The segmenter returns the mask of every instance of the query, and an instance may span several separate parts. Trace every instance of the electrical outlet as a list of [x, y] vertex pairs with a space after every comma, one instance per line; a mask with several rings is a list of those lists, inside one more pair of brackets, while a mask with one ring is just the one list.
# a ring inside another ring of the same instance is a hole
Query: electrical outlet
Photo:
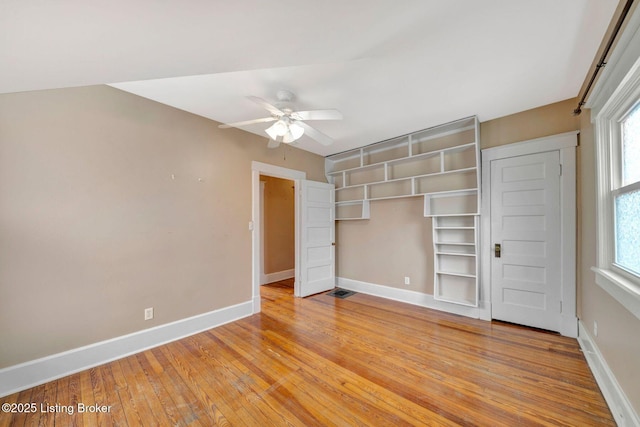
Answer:
[[153, 319], [154, 315], [154, 311], [153, 307], [149, 307], [151, 308], [146, 308], [144, 311], [144, 320], [149, 320]]
[[406, 285], [410, 285], [410, 277], [406, 276], [404, 278], [404, 284]]
[[599, 336], [598, 335], [598, 326], [597, 321], [594, 321], [593, 326], [593, 332], [595, 337]]

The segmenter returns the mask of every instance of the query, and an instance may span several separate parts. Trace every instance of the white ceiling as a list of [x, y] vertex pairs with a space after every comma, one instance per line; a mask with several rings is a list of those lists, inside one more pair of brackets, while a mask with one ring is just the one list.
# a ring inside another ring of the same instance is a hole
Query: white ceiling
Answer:
[[[326, 148], [304, 136], [297, 146], [324, 156], [475, 114], [484, 121], [576, 96], [619, 0], [265, 0], [148, 0], [95, 2], [83, 0], [36, 1], [2, 0], [0, 8], [0, 93], [100, 84], [107, 84], [224, 123], [268, 116], [265, 111], [244, 97], [252, 95], [274, 102], [277, 89], [289, 89], [297, 95], [296, 109], [336, 108], [344, 114], [343, 122], [310, 122], [336, 141]], [[264, 123], [246, 129], [266, 137]]]

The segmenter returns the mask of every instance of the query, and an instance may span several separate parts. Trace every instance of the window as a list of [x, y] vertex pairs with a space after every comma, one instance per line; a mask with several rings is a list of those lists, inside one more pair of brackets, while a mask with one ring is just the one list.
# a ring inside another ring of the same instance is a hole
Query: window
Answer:
[[594, 124], [596, 153], [597, 263], [592, 269], [596, 274], [595, 279], [597, 284], [640, 320], [640, 59], [640, 31], [635, 31], [623, 35], [590, 96], [587, 107], [591, 109], [591, 119]]
[[613, 192], [615, 232], [615, 258], [614, 265], [622, 270], [640, 278], [640, 104], [636, 104], [629, 114], [622, 119], [619, 145], [618, 156], [614, 156], [619, 164], [612, 168], [618, 172], [613, 178], [614, 187]]

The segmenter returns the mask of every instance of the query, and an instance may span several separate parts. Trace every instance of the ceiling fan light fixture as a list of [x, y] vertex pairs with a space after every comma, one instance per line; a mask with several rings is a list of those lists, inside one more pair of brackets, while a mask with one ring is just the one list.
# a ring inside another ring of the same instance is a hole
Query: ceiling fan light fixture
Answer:
[[289, 132], [282, 137], [282, 142], [286, 144], [292, 143], [296, 139], [292, 136], [294, 135], [290, 132]]
[[293, 137], [293, 140], [296, 140], [300, 138], [304, 133], [304, 128], [296, 123], [294, 122], [289, 125], [290, 134], [291, 133]]
[[282, 142], [286, 143], [290, 143], [300, 138], [304, 133], [304, 128], [292, 121], [286, 116], [277, 121], [271, 126], [265, 130], [271, 139], [276, 140], [280, 137], [282, 138]]
[[280, 119], [275, 122], [275, 123], [265, 130], [268, 135], [274, 140], [278, 137], [282, 137], [289, 132], [288, 125], [284, 120]]

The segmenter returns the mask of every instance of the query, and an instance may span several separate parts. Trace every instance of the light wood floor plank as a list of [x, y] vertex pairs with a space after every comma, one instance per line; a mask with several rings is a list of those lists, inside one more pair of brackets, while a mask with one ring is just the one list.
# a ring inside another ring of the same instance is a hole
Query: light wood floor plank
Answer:
[[0, 403], [25, 403], [70, 405], [77, 409], [77, 403], [111, 405], [111, 413], [52, 413], [16, 414], [0, 413], [0, 426], [44, 425], [49, 426], [113, 426], [163, 425], [190, 426], [457, 426], [611, 426], [615, 424], [576, 341], [553, 333], [497, 322], [486, 322], [360, 294], [342, 300], [322, 294], [302, 299], [293, 298], [292, 279], [262, 287], [262, 313], [223, 326], [0, 399]]

